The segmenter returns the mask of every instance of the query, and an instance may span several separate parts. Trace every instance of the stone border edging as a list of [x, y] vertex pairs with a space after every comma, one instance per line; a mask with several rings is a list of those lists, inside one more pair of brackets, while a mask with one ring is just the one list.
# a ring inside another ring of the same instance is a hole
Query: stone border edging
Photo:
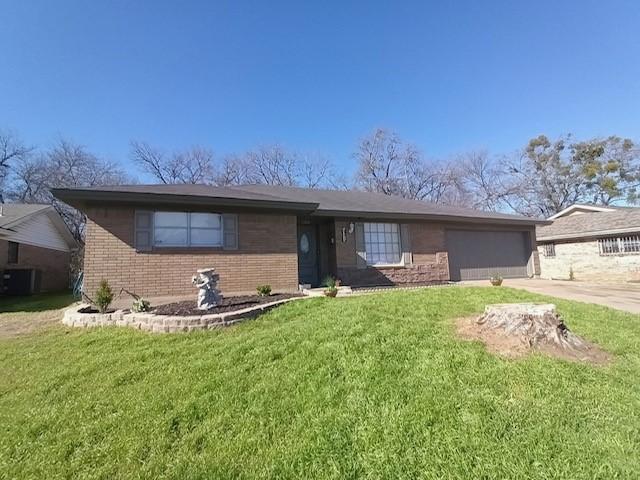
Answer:
[[254, 318], [277, 306], [293, 301], [310, 297], [293, 297], [234, 311], [215, 314], [208, 314], [197, 316], [185, 316], [157, 315], [150, 312], [131, 312], [123, 310], [117, 310], [111, 313], [80, 313], [79, 310], [90, 305], [86, 304], [76, 305], [66, 310], [62, 319], [62, 323], [68, 326], [86, 328], [92, 327], [113, 326], [127, 327], [155, 333], [166, 333], [187, 332], [199, 330], [204, 330], [228, 326], [250, 318]]

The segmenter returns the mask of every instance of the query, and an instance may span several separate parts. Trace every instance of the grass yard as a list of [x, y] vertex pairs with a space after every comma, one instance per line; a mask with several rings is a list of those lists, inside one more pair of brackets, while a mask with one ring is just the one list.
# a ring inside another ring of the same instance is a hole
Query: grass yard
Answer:
[[71, 305], [74, 301], [71, 292], [58, 293], [44, 294], [22, 297], [0, 297], [0, 340], [14, 337], [39, 330], [44, 327], [59, 323], [61, 315], [51, 309], [60, 309]]
[[508, 361], [488, 354], [481, 344], [457, 340], [451, 319], [481, 311], [486, 303], [549, 299], [508, 288], [458, 288], [396, 292], [340, 299], [315, 298], [283, 306], [256, 320], [215, 332], [157, 336], [126, 329], [110, 328], [85, 331], [53, 325], [19, 337], [0, 339], [0, 478], [262, 478], [597, 479], [638, 478], [640, 465], [640, 317], [600, 307], [556, 300], [570, 328], [616, 355], [615, 362], [602, 368], [536, 356]]

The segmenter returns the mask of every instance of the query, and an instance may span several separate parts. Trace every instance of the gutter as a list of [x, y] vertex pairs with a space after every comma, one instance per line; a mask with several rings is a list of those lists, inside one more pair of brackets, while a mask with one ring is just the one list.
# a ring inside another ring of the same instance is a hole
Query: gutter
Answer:
[[352, 211], [330, 210], [317, 210], [311, 215], [317, 217], [337, 217], [375, 219], [387, 219], [425, 220], [449, 222], [459, 222], [485, 224], [489, 223], [493, 224], [531, 226], [540, 225], [548, 225], [553, 223], [547, 220], [541, 220], [525, 218], [509, 218], [478, 216], [461, 216], [446, 214], [407, 213], [401, 212], [392, 213], [388, 212], [374, 212]]

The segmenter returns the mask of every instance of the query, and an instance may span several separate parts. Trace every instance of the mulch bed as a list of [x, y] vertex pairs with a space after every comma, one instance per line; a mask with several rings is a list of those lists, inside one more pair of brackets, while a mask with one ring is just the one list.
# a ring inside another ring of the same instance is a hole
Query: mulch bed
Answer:
[[260, 296], [256, 295], [229, 297], [225, 298], [214, 308], [207, 310], [198, 310], [196, 301], [185, 301], [172, 303], [158, 306], [152, 309], [152, 313], [159, 315], [184, 316], [197, 316], [207, 314], [213, 314], [230, 312], [276, 301], [303, 296], [299, 294], [273, 294], [269, 296]]

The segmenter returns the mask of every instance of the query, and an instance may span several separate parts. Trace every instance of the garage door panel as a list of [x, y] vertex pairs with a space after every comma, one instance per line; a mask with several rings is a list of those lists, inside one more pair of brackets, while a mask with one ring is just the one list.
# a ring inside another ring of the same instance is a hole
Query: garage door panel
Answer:
[[528, 237], [525, 232], [511, 231], [483, 231], [449, 230], [447, 234], [447, 245], [451, 280], [480, 280], [487, 279], [494, 274], [499, 274], [505, 278], [521, 278], [527, 276], [528, 251]]

